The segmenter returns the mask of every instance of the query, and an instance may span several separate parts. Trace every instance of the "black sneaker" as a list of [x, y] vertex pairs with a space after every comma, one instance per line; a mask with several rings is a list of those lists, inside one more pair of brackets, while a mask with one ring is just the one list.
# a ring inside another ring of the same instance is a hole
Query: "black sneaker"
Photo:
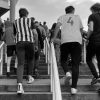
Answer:
[[35, 78], [39, 78], [40, 77], [39, 72], [36, 68], [35, 73]]
[[16, 76], [17, 72], [17, 68], [14, 68], [14, 73]]
[[96, 91], [98, 91], [99, 94], [100, 92], [100, 88]]
[[96, 78], [94, 77], [91, 82], [91, 85], [93, 85], [97, 83], [100, 83], [100, 78]]
[[10, 76], [10, 72], [7, 72], [6, 75], [9, 79]]

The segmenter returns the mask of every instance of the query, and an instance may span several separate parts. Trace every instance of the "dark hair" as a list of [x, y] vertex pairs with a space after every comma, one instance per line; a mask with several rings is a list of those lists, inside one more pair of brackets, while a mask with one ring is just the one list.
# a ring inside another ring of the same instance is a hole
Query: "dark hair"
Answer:
[[35, 18], [33, 17], [30, 18], [32, 19], [30, 20], [35, 21]]
[[68, 13], [70, 13], [76, 9], [72, 6], [69, 6], [65, 8], [66, 15]]
[[96, 12], [100, 12], [100, 3], [95, 3], [95, 4], [91, 6], [90, 10]]
[[37, 21], [34, 22], [35, 24], [39, 22]]
[[22, 17], [27, 17], [28, 13], [29, 13], [26, 8], [20, 8], [19, 11], [19, 16]]
[[43, 24], [45, 25], [46, 23], [44, 20]]
[[51, 26], [51, 30], [54, 30], [56, 26], [57, 23], [53, 23], [52, 28]]

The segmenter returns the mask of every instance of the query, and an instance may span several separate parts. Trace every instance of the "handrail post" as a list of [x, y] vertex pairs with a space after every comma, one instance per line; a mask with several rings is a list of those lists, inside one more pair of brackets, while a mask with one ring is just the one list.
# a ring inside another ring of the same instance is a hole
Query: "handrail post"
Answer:
[[0, 75], [4, 74], [3, 73], [3, 48], [4, 42], [2, 42], [2, 44], [0, 46]]

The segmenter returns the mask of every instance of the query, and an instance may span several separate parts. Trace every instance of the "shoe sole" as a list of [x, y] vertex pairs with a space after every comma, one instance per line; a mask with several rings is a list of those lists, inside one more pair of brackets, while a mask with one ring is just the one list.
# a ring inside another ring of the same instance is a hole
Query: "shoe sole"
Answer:
[[27, 82], [27, 84], [30, 84], [34, 82], [34, 80], [30, 81], [32, 82]]
[[71, 93], [71, 95], [76, 95], [77, 93], [78, 92], [74, 93]]
[[17, 96], [18, 94], [19, 96], [25, 93], [23, 92], [17, 92]]

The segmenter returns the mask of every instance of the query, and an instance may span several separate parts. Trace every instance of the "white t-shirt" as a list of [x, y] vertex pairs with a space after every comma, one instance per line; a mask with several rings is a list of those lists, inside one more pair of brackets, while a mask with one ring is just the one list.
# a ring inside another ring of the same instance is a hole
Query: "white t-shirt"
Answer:
[[61, 29], [61, 44], [69, 42], [79, 42], [81, 45], [82, 41], [82, 38], [80, 30], [80, 28], [84, 28], [83, 27], [80, 17], [77, 15], [71, 14], [67, 14], [59, 17], [57, 22], [60, 22], [62, 24]]

